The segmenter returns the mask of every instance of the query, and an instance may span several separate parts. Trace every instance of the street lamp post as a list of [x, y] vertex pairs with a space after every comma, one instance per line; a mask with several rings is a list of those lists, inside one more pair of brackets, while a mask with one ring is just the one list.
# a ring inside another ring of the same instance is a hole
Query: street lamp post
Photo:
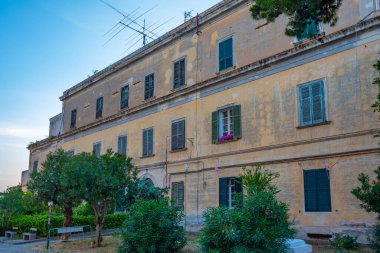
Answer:
[[48, 229], [47, 244], [47, 249], [50, 253], [50, 236], [51, 220], [51, 215], [52, 211], [53, 201], [49, 201], [48, 204], [49, 209], [48, 220]]

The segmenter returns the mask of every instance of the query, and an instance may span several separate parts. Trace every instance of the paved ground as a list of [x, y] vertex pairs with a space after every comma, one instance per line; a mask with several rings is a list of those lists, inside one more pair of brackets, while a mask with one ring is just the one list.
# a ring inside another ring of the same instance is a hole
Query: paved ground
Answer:
[[[21, 244], [11, 244], [8, 240], [8, 242], [0, 240], [0, 253], [39, 253], [27, 250], [25, 249], [30, 248], [36, 246], [45, 244], [46, 246], [46, 240], [42, 241], [33, 242]], [[80, 234], [75, 236], [73, 235], [70, 240], [76, 240], [85, 238], [89, 238], [93, 237], [95, 233], [93, 232], [89, 232], [91, 233], [86, 233], [85, 236], [80, 235]], [[102, 232], [103, 235], [110, 235], [117, 231], [119, 231], [115, 229], [111, 229]], [[58, 242], [61, 240], [52, 240], [52, 242]]]

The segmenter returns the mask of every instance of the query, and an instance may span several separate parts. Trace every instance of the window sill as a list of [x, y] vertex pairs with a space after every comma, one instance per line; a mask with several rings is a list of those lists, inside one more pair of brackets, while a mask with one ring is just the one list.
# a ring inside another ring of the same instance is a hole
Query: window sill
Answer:
[[129, 109], [129, 106], [124, 107], [119, 109], [120, 112], [125, 111]]
[[103, 119], [103, 116], [100, 116], [95, 118], [97, 119], [95, 120], [99, 120]]
[[187, 87], [187, 84], [185, 84], [181, 86], [176, 88], [173, 87], [170, 91], [171, 92], [173, 92], [181, 90]]
[[222, 142], [218, 141], [220, 142], [212, 143], [218, 145], [227, 143], [239, 141], [241, 138], [237, 138], [239, 139], [235, 139], [227, 140]]
[[148, 102], [153, 100], [157, 97], [153, 96], [149, 98], [143, 100], [142, 102]]
[[184, 148], [173, 150], [168, 151], [171, 153], [176, 153], [180, 152], [185, 151], [188, 149], [186, 147]]
[[302, 126], [298, 126], [295, 128], [299, 129], [303, 129], [306, 128], [319, 126], [323, 125], [327, 125], [333, 123], [330, 121], [326, 121], [324, 122], [313, 124]]
[[155, 154], [151, 154], [153, 155], [142, 156], [140, 157], [141, 159], [150, 158], [155, 156]]
[[237, 67], [238, 66], [234, 65], [230, 67], [222, 70], [220, 70], [214, 74], [219, 75], [220, 75], [225, 73], [231, 70], [233, 70], [237, 68]]
[[322, 40], [325, 36], [325, 32], [321, 32], [319, 33], [313, 37], [309, 38], [299, 39], [301, 40], [295, 39], [295, 41], [293, 43], [293, 45], [297, 46], [310, 41], [315, 40]]

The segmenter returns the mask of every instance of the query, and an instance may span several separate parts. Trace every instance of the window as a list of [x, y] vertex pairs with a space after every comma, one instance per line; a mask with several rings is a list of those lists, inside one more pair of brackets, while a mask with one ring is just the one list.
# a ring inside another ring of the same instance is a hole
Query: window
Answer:
[[171, 194], [171, 198], [173, 202], [173, 205], [177, 207], [182, 211], [184, 210], [184, 183], [182, 182], [173, 182], [172, 185]]
[[102, 117], [103, 105], [103, 97], [99, 97], [96, 102], [96, 119], [100, 118]]
[[380, 0], [374, 0], [374, 6], [375, 8], [374, 9], [375, 11], [380, 10]]
[[311, 38], [322, 33], [321, 25], [314, 20], [312, 19], [307, 19], [306, 22], [306, 26], [304, 31], [301, 35], [297, 36], [297, 41], [301, 41], [306, 39]]
[[33, 164], [33, 172], [37, 172], [38, 168], [38, 161], [34, 161]]
[[152, 156], [153, 154], [153, 128], [143, 129], [143, 137], [142, 135], [143, 141], [143, 147], [142, 156], [144, 157], [148, 156]]
[[126, 156], [127, 154], [127, 136], [119, 136], [118, 139], [118, 145], [117, 149], [118, 154]]
[[144, 99], [146, 100], [153, 97], [154, 95], [154, 74], [151, 74], [145, 77], [145, 86]]
[[71, 115], [70, 128], [72, 129], [76, 128], [76, 124], [77, 110], [75, 109], [71, 111]]
[[231, 106], [212, 112], [212, 141], [215, 145], [215, 143], [221, 143], [228, 140], [236, 140], [241, 138], [241, 108], [240, 104], [235, 106]]
[[74, 156], [74, 150], [70, 150], [66, 152], [67, 156], [72, 157]]
[[304, 185], [305, 207], [305, 212], [331, 212], [331, 206], [330, 187], [329, 172], [325, 169], [315, 169], [313, 170], [304, 170]]
[[219, 71], [222, 71], [227, 69], [233, 67], [233, 39], [232, 37], [219, 42], [218, 52], [219, 58]]
[[325, 91], [324, 93], [325, 88], [325, 84], [323, 80], [314, 81], [309, 83], [298, 86], [299, 113], [299, 123], [300, 127], [321, 123], [326, 121], [325, 98]]
[[184, 149], [185, 147], [185, 138], [186, 140], [185, 131], [185, 119], [173, 122], [172, 121], [171, 136], [171, 143], [172, 151]]
[[185, 59], [183, 59], [176, 61], [174, 64], [174, 88], [178, 88], [185, 85]]
[[219, 181], [219, 205], [222, 206], [226, 206], [230, 208], [234, 206], [235, 204], [235, 195], [241, 193], [242, 193], [242, 191], [241, 178], [231, 177], [229, 178], [220, 178]]
[[95, 155], [95, 156], [99, 158], [100, 157], [101, 149], [101, 143], [96, 143], [94, 144], [93, 145], [93, 152]]
[[122, 109], [127, 108], [129, 103], [129, 87], [128, 85], [121, 88], [121, 92], [120, 109]]

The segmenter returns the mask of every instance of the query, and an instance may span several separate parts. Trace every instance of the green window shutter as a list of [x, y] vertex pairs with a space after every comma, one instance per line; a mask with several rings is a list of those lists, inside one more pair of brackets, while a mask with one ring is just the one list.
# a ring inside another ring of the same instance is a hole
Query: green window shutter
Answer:
[[171, 190], [172, 196], [171, 195], [172, 203], [174, 206], [177, 206], [178, 200], [178, 184], [176, 183], [172, 183], [172, 188]]
[[234, 139], [239, 139], [242, 137], [241, 122], [241, 105], [237, 105], [233, 107], [233, 123]]
[[219, 178], [219, 206], [227, 206], [228, 208], [228, 178]]
[[322, 211], [327, 212], [331, 211], [331, 204], [330, 187], [329, 172], [325, 169], [318, 169], [320, 170], [316, 170], [317, 188], [317, 193], [318, 211]]
[[234, 39], [230, 38], [229, 39], [225, 41], [225, 67], [226, 69], [232, 67], [233, 65], [233, 40]]
[[213, 113], [212, 111], [212, 143], [214, 144], [219, 142], [218, 129], [219, 112], [218, 111], [214, 111]]
[[225, 60], [225, 44], [226, 43], [222, 42], [220, 43], [219, 44], [219, 71], [221, 71], [225, 69], [226, 69]]
[[324, 109], [324, 98], [323, 81], [318, 81], [318, 82], [311, 84], [312, 104], [312, 117], [313, 124], [323, 122], [325, 119], [324, 114], [325, 116]]
[[181, 209], [179, 210], [184, 211], [184, 184], [183, 182], [179, 182], [178, 185], [178, 197], [177, 206]]
[[174, 150], [178, 149], [178, 124], [179, 123], [175, 122], [173, 123], [172, 124], [172, 131], [171, 142], [172, 150]]
[[312, 124], [312, 120], [311, 103], [310, 89], [309, 85], [302, 85], [304, 86], [299, 86], [299, 90], [298, 94], [299, 98], [299, 124], [302, 126], [308, 125]]
[[235, 179], [235, 192], [238, 193], [242, 193], [242, 178], [240, 177], [236, 178]]
[[180, 62], [180, 86], [186, 85], [185, 84], [185, 72], [186, 74], [185, 67], [185, 59], [182, 59]]
[[143, 154], [141, 155], [146, 156], [148, 155], [148, 130], [143, 130], [142, 138]]
[[305, 170], [304, 173], [304, 189], [305, 207], [305, 211], [307, 212], [318, 211], [317, 194], [317, 190], [316, 171], [314, 170]]

